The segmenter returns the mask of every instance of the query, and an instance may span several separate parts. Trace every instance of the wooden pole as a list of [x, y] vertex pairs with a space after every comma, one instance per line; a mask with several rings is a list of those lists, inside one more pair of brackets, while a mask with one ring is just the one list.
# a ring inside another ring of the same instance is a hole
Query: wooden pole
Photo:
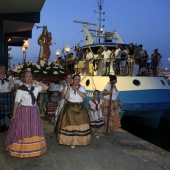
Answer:
[[[108, 134], [109, 126], [109, 121], [111, 113], [111, 106], [112, 96], [112, 92], [110, 95], [109, 105], [107, 119], [107, 123], [106, 132], [106, 136]], [[111, 81], [111, 92], [113, 89], [113, 83]]]

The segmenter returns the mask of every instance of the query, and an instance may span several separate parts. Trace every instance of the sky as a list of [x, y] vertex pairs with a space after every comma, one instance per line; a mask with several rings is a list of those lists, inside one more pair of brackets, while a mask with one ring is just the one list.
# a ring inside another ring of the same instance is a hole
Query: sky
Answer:
[[[101, 17], [106, 20], [101, 24], [105, 26], [103, 30], [110, 31], [116, 30], [121, 36], [126, 43], [133, 43], [142, 44], [144, 50], [147, 50], [149, 57], [150, 57], [154, 49], [158, 48], [160, 54], [162, 55], [161, 68], [166, 68], [170, 69], [170, 60], [168, 63], [168, 58], [170, 58], [170, 9], [170, 0], [103, 0], [103, 11], [106, 14]], [[77, 23], [74, 23], [73, 20], [87, 21], [88, 22], [97, 23], [97, 16], [94, 10], [97, 11], [98, 7], [98, 0], [46, 0], [46, 1], [41, 11], [40, 23], [34, 24], [40, 26], [47, 25], [48, 31], [52, 33], [53, 44], [50, 48], [51, 52], [50, 61], [53, 61], [56, 56], [55, 51], [64, 49], [68, 44], [72, 48], [76, 45], [82, 40], [83, 40], [82, 25]], [[27, 51], [27, 61], [37, 62], [38, 57], [40, 48], [37, 42], [38, 38], [42, 32], [42, 29], [37, 29], [34, 26], [32, 33], [32, 39], [29, 39], [30, 45]], [[11, 63], [16, 65], [20, 60], [22, 63], [22, 55], [21, 47], [12, 47], [11, 54], [12, 58]], [[90, 26], [88, 27], [95, 29], [95, 28]], [[80, 45], [84, 45], [82, 41]]]

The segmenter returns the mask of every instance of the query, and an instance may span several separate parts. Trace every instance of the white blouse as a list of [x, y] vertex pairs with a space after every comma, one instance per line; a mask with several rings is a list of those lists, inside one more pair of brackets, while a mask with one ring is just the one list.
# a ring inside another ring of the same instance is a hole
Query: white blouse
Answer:
[[[114, 88], [113, 87], [112, 94], [112, 100], [116, 100], [118, 97], [119, 91]], [[104, 89], [106, 89], [108, 91], [112, 90], [111, 89], [111, 84], [107, 84]], [[109, 99], [110, 99], [110, 93], [109, 95], [105, 95], [104, 98]]]
[[[32, 99], [30, 94], [29, 93], [29, 92], [21, 90], [18, 89], [16, 94], [15, 101], [16, 102], [20, 103], [21, 105], [28, 106], [32, 106]], [[42, 86], [36, 86], [38, 87], [33, 87], [35, 88], [33, 92], [33, 93], [36, 99], [38, 95], [38, 93], [42, 90]]]
[[[2, 86], [2, 80], [0, 77], [0, 93], [11, 92], [14, 85], [14, 82], [12, 77], [10, 75], [8, 78], [9, 81], [4, 80], [4, 84]], [[6, 78], [6, 77], [5, 76], [5, 78]]]
[[[76, 102], [80, 103], [83, 102], [83, 98], [74, 90], [71, 88], [70, 89], [70, 95], [68, 101], [72, 102]], [[86, 90], [84, 86], [80, 86], [79, 91], [83, 92], [81, 93], [86, 93]]]

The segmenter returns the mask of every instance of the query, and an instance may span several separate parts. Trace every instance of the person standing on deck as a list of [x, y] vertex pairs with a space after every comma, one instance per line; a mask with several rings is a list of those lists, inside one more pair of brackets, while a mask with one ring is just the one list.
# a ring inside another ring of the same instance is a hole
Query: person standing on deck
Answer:
[[128, 68], [128, 72], [129, 76], [132, 76], [133, 72], [133, 67], [135, 62], [134, 55], [134, 51], [135, 53], [134, 48], [134, 47], [133, 43], [130, 43], [130, 45], [127, 49], [127, 56]]
[[153, 76], [157, 76], [159, 68], [160, 60], [162, 57], [158, 52], [158, 49], [154, 49], [154, 51], [152, 55], [151, 56], [151, 66], [152, 74]]
[[89, 49], [86, 49], [86, 55], [87, 65], [86, 66], [87, 70], [87, 74], [88, 72], [90, 76], [93, 76], [94, 72], [93, 61], [93, 57], [94, 59], [92, 52], [91, 53]]
[[142, 55], [143, 57], [143, 48], [142, 50], [143, 45], [140, 44], [140, 46], [139, 44], [137, 49], [135, 49], [134, 57], [135, 59], [135, 63], [139, 65], [137, 77], [138, 76], [142, 75], [141, 74], [142, 64], [143, 60]]
[[77, 53], [78, 57], [78, 61], [77, 65], [78, 71], [80, 75], [86, 75], [85, 68], [86, 68], [85, 61], [85, 54], [84, 50], [79, 47], [81, 46], [76, 46]]
[[116, 48], [114, 58], [115, 56], [115, 68], [116, 66], [115, 73], [116, 75], [120, 75], [120, 64], [121, 54], [121, 50], [119, 44], [116, 44]]
[[105, 71], [103, 75], [103, 76], [107, 76], [110, 75], [110, 71], [111, 57], [112, 52], [109, 50], [108, 49], [105, 45], [104, 47], [104, 51], [100, 54], [104, 56], [104, 64], [105, 66], [104, 67]]

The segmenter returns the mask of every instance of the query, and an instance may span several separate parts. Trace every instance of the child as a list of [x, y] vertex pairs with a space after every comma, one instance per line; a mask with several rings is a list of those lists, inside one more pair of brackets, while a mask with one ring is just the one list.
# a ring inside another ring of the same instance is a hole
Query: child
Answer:
[[91, 122], [91, 126], [93, 129], [94, 127], [95, 133], [96, 138], [100, 138], [99, 137], [97, 133], [98, 133], [98, 129], [104, 126], [104, 124], [101, 108], [102, 100], [100, 100], [99, 95], [100, 97], [100, 92], [97, 90], [96, 89], [93, 93], [93, 99], [89, 101], [89, 113]]

